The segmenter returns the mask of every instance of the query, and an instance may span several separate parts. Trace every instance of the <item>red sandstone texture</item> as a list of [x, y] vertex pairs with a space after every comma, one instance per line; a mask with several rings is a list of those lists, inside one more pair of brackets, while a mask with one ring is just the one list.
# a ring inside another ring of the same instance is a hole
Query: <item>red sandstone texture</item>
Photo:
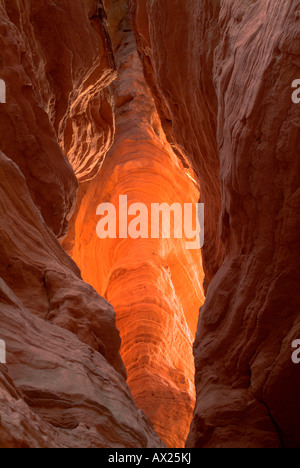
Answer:
[[279, 1], [265, 0], [249, 1], [195, 0], [130, 0], [131, 16], [147, 80], [155, 98], [162, 122], [170, 141], [179, 148], [194, 165], [200, 180], [201, 196], [206, 206], [206, 242], [203, 253], [207, 292], [206, 304], [201, 308], [194, 352], [195, 356], [197, 399], [194, 417], [187, 443], [189, 447], [300, 447], [299, 398], [300, 387], [299, 368], [291, 362], [292, 342], [300, 336], [299, 308], [300, 229], [299, 208], [299, 154], [300, 132], [299, 108], [291, 101], [291, 83], [299, 77], [300, 53], [300, 5], [298, 0]]
[[[7, 102], [0, 107], [0, 340], [6, 341], [7, 365], [0, 364], [0, 447], [156, 447], [184, 445], [194, 405], [192, 341], [199, 319], [194, 350], [196, 373], [196, 406], [186, 445], [192, 447], [300, 447], [299, 367], [291, 362], [292, 342], [300, 337], [299, 306], [300, 231], [299, 204], [299, 108], [291, 100], [291, 83], [299, 78], [300, 30], [300, 0], [128, 0], [131, 26], [128, 22], [126, 0], [2, 0], [0, 7], [0, 78], [6, 82]], [[186, 251], [183, 240], [110, 239], [101, 242], [96, 235], [98, 203], [110, 201], [117, 204], [119, 195], [128, 195], [128, 202], [205, 202], [205, 244], [202, 251]], [[64, 246], [79, 266], [69, 257], [59, 242], [67, 234], [69, 221], [74, 213]]]
[[91, 182], [80, 187], [78, 207], [71, 223], [71, 231], [63, 244], [80, 268], [84, 279], [112, 304], [116, 312], [117, 324], [122, 340], [121, 355], [127, 370], [129, 387], [137, 404], [152, 422], [157, 433], [169, 447], [183, 447], [189, 430], [195, 401], [194, 376], [194, 366], [192, 348], [196, 330], [199, 307], [204, 303], [202, 263], [200, 250], [186, 250], [186, 239], [99, 239], [95, 231], [100, 218], [95, 215], [99, 203], [109, 202], [119, 207], [119, 195], [128, 195], [128, 205], [135, 202], [144, 203], [150, 211], [152, 203], [197, 203], [199, 198], [199, 187], [192, 170], [184, 167], [167, 142], [158, 117], [153, 100], [146, 85], [133, 34], [126, 18], [126, 2], [117, 2], [117, 6], [106, 2], [111, 35], [113, 40], [119, 79], [114, 84], [116, 130], [116, 139], [98, 176]]
[[0, 109], [0, 128], [1, 150], [19, 166], [26, 178], [31, 195], [47, 223], [57, 236], [61, 237], [67, 233], [68, 217], [75, 207], [77, 184], [77, 180], [65, 157], [67, 155], [79, 180], [85, 180], [96, 174], [105, 153], [112, 143], [114, 130], [114, 121], [110, 95], [106, 88], [115, 76], [113, 56], [104, 27], [97, 12], [97, 2], [62, 0], [58, 11], [56, 3], [45, 1], [25, 2], [21, 5], [16, 1], [3, 1], [0, 7], [1, 19], [0, 48], [1, 52], [0, 69], [1, 78], [6, 82], [7, 92], [7, 104]]
[[[0, 338], [6, 342], [6, 365], [0, 365], [0, 447], [163, 447], [147, 417], [137, 408], [125, 380], [126, 372], [119, 352], [121, 340], [115, 322], [115, 313], [111, 305], [90, 286], [82, 281], [79, 269], [57, 241], [65, 231], [76, 201], [77, 179], [61, 148], [65, 149], [79, 179], [90, 177], [101, 163], [110, 144], [114, 129], [111, 95], [106, 85], [114, 78], [114, 64], [111, 58], [111, 48], [97, 2], [47, 1], [21, 2], [11, 0], [0, 5], [0, 74], [7, 86], [7, 100], [0, 108], [1, 147], [0, 158]], [[83, 149], [84, 137], [87, 133], [91, 147]]]

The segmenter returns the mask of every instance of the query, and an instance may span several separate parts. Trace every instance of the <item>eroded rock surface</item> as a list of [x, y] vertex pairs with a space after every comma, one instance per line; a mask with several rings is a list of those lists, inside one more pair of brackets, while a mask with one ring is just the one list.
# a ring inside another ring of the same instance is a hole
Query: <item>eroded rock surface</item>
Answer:
[[[184, 241], [115, 239], [100, 242], [96, 235], [96, 206], [103, 201], [118, 204], [119, 194], [128, 195], [128, 202], [150, 202], [201, 201], [205, 203], [204, 289], [208, 297], [200, 312], [194, 350], [196, 370], [196, 407], [186, 446], [191, 447], [300, 447], [299, 369], [291, 360], [293, 340], [300, 338], [299, 306], [300, 232], [299, 207], [299, 108], [291, 100], [291, 82], [299, 78], [300, 0], [127, 0], [144, 76], [126, 14], [126, 0], [37, 0], [33, 1], [3, 0], [0, 5], [0, 78], [6, 82], [6, 103], [0, 105], [0, 339], [6, 341], [7, 365], [0, 365], [0, 447], [163, 447], [147, 417], [137, 408], [128, 386], [162, 439], [171, 447], [184, 445], [194, 404], [192, 345], [199, 307], [204, 300], [201, 252], [186, 252]], [[76, 211], [64, 246], [82, 269], [83, 281], [79, 269], [58, 243], [68, 231], [68, 222], [75, 208], [78, 180], [81, 184]], [[128, 384], [120, 351], [120, 333], [123, 340], [121, 351], [128, 373]]]
[[126, 2], [105, 2], [108, 12], [109, 28], [116, 56], [118, 79], [114, 84], [116, 112], [116, 139], [98, 176], [91, 182], [80, 187], [78, 209], [71, 224], [71, 231], [64, 244], [82, 271], [83, 278], [94, 286], [114, 307], [122, 340], [121, 354], [128, 372], [128, 384], [138, 405], [152, 422], [157, 433], [169, 447], [184, 447], [191, 420], [194, 404], [194, 369], [192, 349], [196, 328], [199, 307], [204, 302], [201, 250], [186, 250], [186, 239], [161, 239], [133, 239], [129, 237], [122, 239], [99, 239], [95, 231], [100, 218], [95, 215], [99, 203], [113, 203], [119, 215], [119, 195], [128, 196], [128, 207], [133, 203], [143, 203], [151, 213], [151, 203], [181, 204], [198, 202], [199, 191], [196, 177], [191, 169], [183, 165], [167, 142], [152, 98], [144, 78], [133, 35], [126, 17]]
[[292, 342], [300, 336], [299, 310], [300, 298], [298, 285], [300, 261], [299, 178], [299, 108], [291, 101], [291, 84], [299, 75], [300, 38], [299, 33], [300, 4], [298, 0], [279, 2], [268, 0], [249, 1], [239, 0], [224, 1], [130, 0], [132, 20], [144, 66], [145, 75], [155, 97], [169, 140], [175, 142], [193, 164], [199, 176], [201, 195], [206, 206], [206, 245], [203, 250], [207, 290], [206, 303], [201, 309], [195, 346], [197, 401], [193, 422], [187, 443], [188, 447], [296, 447], [300, 445], [299, 406], [299, 368], [291, 362]]
[[0, 74], [6, 85], [6, 104], [0, 107], [0, 127], [1, 149], [7, 156], [16, 162], [25, 176], [31, 195], [47, 223], [58, 237], [62, 237], [67, 233], [69, 215], [74, 211], [78, 183], [72, 169], [66, 159], [68, 157], [78, 178], [85, 180], [95, 175], [99, 169], [103, 157], [113, 141], [114, 123], [111, 97], [106, 88], [115, 76], [115, 69], [111, 48], [96, 1], [81, 1], [63, 0], [58, 3], [42, 0], [21, 3], [8, 0], [1, 3], [0, 10], [1, 19], [0, 28]]
[[[101, 163], [110, 144], [114, 129], [111, 93], [107, 87], [114, 75], [110, 43], [106, 32], [99, 1], [38, 1], [34, 2], [2, 1], [0, 8], [1, 49], [0, 76], [6, 83], [6, 103], [0, 104], [0, 258], [0, 339], [6, 342], [6, 365], [0, 364], [0, 447], [163, 447], [149, 420], [136, 406], [125, 380], [126, 373], [119, 351], [121, 342], [112, 306], [89, 285], [82, 281], [79, 269], [59, 244], [58, 239], [64, 234], [76, 200], [77, 182], [74, 172], [65, 155], [67, 154], [79, 178], [92, 177]], [[83, 150], [84, 137], [92, 144]], [[78, 134], [86, 129], [87, 135]]]
[[[115, 325], [115, 313], [111, 306], [95, 292], [92, 287], [82, 281], [77, 267], [64, 251], [45, 223], [29, 194], [24, 176], [13, 162], [0, 153], [0, 185], [1, 203], [0, 207], [1, 257], [1, 283], [0, 308], [1, 338], [6, 342], [7, 356], [7, 367], [2, 379], [6, 380], [1, 389], [1, 404], [7, 407], [1, 417], [0, 446], [50, 446], [65, 447], [82, 446], [108, 447], [112, 446], [137, 447], [161, 445], [150, 424], [136, 407], [125, 381], [125, 369], [119, 353], [120, 337]], [[17, 428], [20, 420], [23, 428]]]
[[1, 364], [0, 375], [0, 408], [1, 412], [0, 429], [0, 447], [66, 448], [137, 447], [153, 447], [162, 445], [147, 419], [136, 407], [125, 381], [108, 363], [102, 355], [79, 341], [75, 335], [34, 316], [24, 307], [1, 279], [0, 288], [0, 306], [1, 334], [8, 346], [7, 371]]

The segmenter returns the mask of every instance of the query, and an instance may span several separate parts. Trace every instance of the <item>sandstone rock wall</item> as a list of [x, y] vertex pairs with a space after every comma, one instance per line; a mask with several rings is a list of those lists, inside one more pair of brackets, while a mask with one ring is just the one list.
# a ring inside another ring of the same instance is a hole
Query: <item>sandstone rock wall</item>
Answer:
[[186, 250], [186, 239], [153, 239], [98, 239], [96, 232], [97, 223], [96, 208], [101, 203], [113, 203], [119, 215], [119, 195], [128, 195], [128, 206], [135, 202], [144, 203], [150, 213], [152, 203], [192, 203], [197, 204], [199, 197], [197, 177], [189, 167], [185, 167], [167, 142], [152, 98], [144, 78], [133, 35], [127, 19], [126, 2], [106, 2], [111, 35], [116, 57], [118, 76], [113, 88], [115, 99], [116, 139], [98, 176], [91, 182], [80, 186], [78, 207], [71, 223], [71, 229], [64, 245], [81, 269], [83, 278], [111, 303], [116, 311], [117, 323], [122, 339], [121, 354], [127, 370], [129, 386], [136, 402], [152, 422], [157, 433], [169, 447], [183, 447], [189, 430], [195, 399], [192, 347], [196, 329], [199, 308], [204, 302], [201, 250]]
[[203, 251], [207, 290], [206, 301], [200, 312], [195, 348], [197, 403], [187, 445], [191, 447], [295, 447], [300, 445], [299, 408], [299, 369], [291, 361], [291, 344], [300, 334], [299, 312], [300, 298], [298, 285], [300, 260], [299, 179], [299, 109], [291, 100], [291, 82], [299, 76], [300, 37], [299, 32], [300, 5], [298, 0], [279, 1], [213, 0], [164, 0], [129, 0], [133, 25], [144, 66], [145, 75], [154, 95], [170, 141], [182, 150], [199, 175], [201, 195], [206, 206], [206, 244]]
[[66, 160], [67, 155], [79, 180], [85, 180], [95, 175], [105, 154], [113, 141], [114, 123], [111, 96], [107, 89], [108, 84], [115, 78], [115, 68], [111, 47], [95, 1], [88, 2], [65, 0], [61, 1], [59, 10], [56, 4], [43, 0], [23, 3], [9, 0], [1, 2], [1, 44], [0, 74], [6, 84], [7, 102], [0, 110], [0, 134], [2, 151], [18, 164], [26, 178], [32, 196], [47, 223], [58, 237], [62, 237], [67, 233], [69, 216], [74, 210], [78, 183], [70, 166]]
[[[6, 103], [0, 103], [0, 340], [6, 340], [6, 365], [0, 364], [0, 447], [164, 447], [153, 428], [169, 446], [183, 446], [189, 429], [194, 402], [192, 342], [197, 328], [194, 350], [196, 373], [196, 404], [187, 442], [187, 447], [300, 447], [299, 368], [291, 362], [292, 342], [300, 337], [299, 306], [300, 229], [299, 208], [299, 107], [291, 101], [291, 82], [299, 78], [300, 32], [300, 0], [51, 0], [0, 0], [0, 79], [6, 83]], [[145, 202], [205, 202], [205, 245], [202, 251], [187, 251], [182, 240], [113, 239], [100, 242], [96, 235], [96, 206], [102, 202], [117, 203], [119, 195], [128, 195], [128, 202]], [[80, 267], [84, 276], [60, 244], [73, 213], [69, 234], [63, 245]], [[127, 2], [132, 25], [127, 19]]]
[[[0, 76], [6, 83], [6, 102], [0, 105], [0, 309], [0, 339], [6, 342], [6, 364], [0, 364], [0, 447], [157, 447], [163, 445], [144, 414], [137, 409], [125, 380], [126, 372], [119, 353], [120, 337], [115, 322], [115, 313], [111, 305], [97, 294], [93, 288], [82, 281], [79, 269], [57, 241], [65, 232], [76, 201], [77, 179], [65, 155], [69, 156], [79, 179], [92, 176], [104, 157], [114, 131], [112, 99], [107, 86], [114, 77], [111, 47], [97, 3], [92, 1], [48, 1], [22, 2], [9, 0], [0, 3]], [[82, 149], [85, 137], [92, 147]]]

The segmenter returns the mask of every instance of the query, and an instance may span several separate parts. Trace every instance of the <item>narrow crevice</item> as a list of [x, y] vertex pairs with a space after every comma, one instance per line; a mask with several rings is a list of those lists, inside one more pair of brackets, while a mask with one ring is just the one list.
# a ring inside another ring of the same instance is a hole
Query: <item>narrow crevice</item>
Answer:
[[276, 422], [272, 415], [271, 411], [267, 404], [265, 402], [263, 403], [267, 410], [270, 418], [278, 435], [278, 436], [280, 443], [280, 448], [286, 448], [284, 443], [281, 431], [279, 426]]

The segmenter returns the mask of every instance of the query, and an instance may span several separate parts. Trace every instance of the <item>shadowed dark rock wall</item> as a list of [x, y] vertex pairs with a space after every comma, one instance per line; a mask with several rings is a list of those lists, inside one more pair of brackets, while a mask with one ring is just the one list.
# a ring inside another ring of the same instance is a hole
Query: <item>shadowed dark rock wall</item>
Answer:
[[206, 244], [203, 250], [203, 260], [206, 276], [207, 296], [205, 305], [201, 308], [194, 351], [196, 367], [197, 402], [187, 446], [192, 447], [272, 447], [300, 445], [299, 409], [299, 369], [291, 360], [293, 340], [300, 337], [299, 313], [300, 297], [298, 285], [300, 260], [299, 178], [299, 108], [291, 100], [291, 84], [299, 75], [300, 32], [299, 25], [300, 5], [298, 0], [290, 0], [286, 2], [233, 0], [229, 1], [129, 0], [133, 25], [147, 80], [151, 88], [171, 142], [184, 153], [199, 175], [201, 196], [206, 205]]

